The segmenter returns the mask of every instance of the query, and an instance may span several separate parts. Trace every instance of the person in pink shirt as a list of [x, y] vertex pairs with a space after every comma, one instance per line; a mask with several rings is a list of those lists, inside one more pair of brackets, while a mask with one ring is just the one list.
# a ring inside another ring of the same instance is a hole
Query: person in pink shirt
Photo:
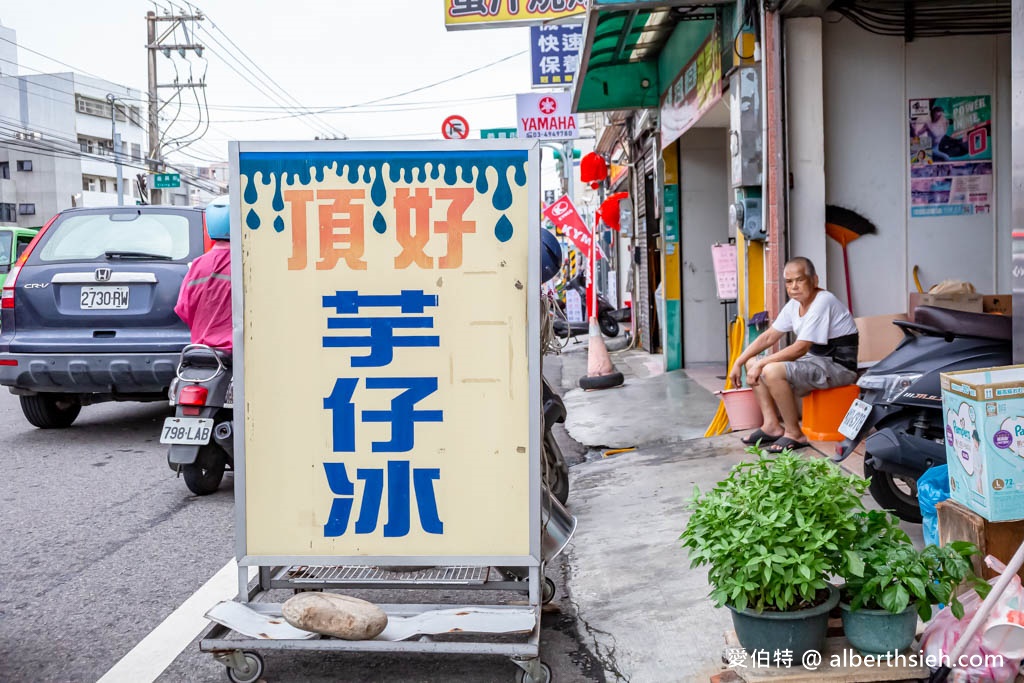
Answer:
[[192, 344], [203, 344], [231, 354], [232, 348], [232, 311], [230, 245], [230, 213], [228, 196], [215, 198], [207, 207], [205, 219], [208, 236], [214, 241], [212, 249], [193, 261], [181, 286], [174, 312], [190, 327]]

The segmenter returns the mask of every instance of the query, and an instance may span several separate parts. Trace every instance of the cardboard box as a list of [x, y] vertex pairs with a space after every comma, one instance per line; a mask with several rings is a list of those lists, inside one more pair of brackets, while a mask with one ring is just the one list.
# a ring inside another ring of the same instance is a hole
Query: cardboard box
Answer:
[[983, 312], [983, 295], [974, 293], [949, 293], [937, 294], [925, 293], [919, 295], [920, 299], [917, 305], [925, 305], [978, 313]]
[[983, 312], [988, 313], [1006, 315], [1012, 315], [1012, 294], [997, 294], [995, 295], [983, 295]]
[[1018, 365], [941, 374], [941, 379], [947, 460], [950, 479], [950, 497], [989, 521], [1004, 521], [1024, 519], [1024, 365]]
[[[936, 504], [940, 545], [944, 546], [953, 541], [966, 541], [972, 543], [979, 549], [980, 553], [972, 557], [972, 563], [976, 574], [987, 580], [1000, 575], [983, 562], [983, 557], [990, 554], [1000, 559], [1012, 557], [1024, 538], [1024, 521], [990, 522], [955, 501], [945, 500]], [[1024, 580], [1024, 567], [1017, 574]]]
[[859, 334], [859, 341], [858, 364], [877, 362], [892, 352], [903, 338], [903, 333], [900, 328], [893, 324], [894, 320], [908, 321], [907, 314], [895, 314], [854, 318]]

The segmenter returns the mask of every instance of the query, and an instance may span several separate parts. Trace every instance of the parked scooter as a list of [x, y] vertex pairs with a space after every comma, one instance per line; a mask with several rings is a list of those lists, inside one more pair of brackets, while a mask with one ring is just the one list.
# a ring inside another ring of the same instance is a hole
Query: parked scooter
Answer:
[[169, 396], [172, 405], [176, 406], [175, 415], [165, 420], [159, 442], [169, 445], [168, 464], [171, 469], [183, 476], [187, 487], [196, 495], [207, 495], [217, 492], [226, 469], [233, 469], [233, 385], [230, 355], [205, 345], [193, 344], [183, 349], [177, 370], [177, 378], [171, 385]]
[[836, 463], [846, 459], [864, 439], [866, 448], [864, 476], [871, 481], [870, 492], [879, 505], [892, 511], [903, 520], [920, 523], [922, 519], [917, 500], [917, 479], [929, 468], [947, 463], [940, 383], [940, 373], [1007, 365], [1012, 362], [1012, 319], [1007, 316], [964, 312], [941, 308], [923, 306], [916, 309], [915, 322], [894, 321], [904, 332], [904, 338], [893, 352], [868, 370], [857, 382], [862, 390], [860, 399], [851, 406], [839, 430], [847, 438], [836, 447]]
[[569, 479], [568, 466], [553, 434], [552, 430], [554, 423], [564, 423], [566, 418], [566, 409], [560, 396], [550, 388], [546, 380], [542, 376], [542, 385], [543, 427], [544, 431], [542, 445], [542, 477], [545, 485], [551, 493], [560, 503], [565, 504], [569, 493]]
[[[557, 301], [560, 312], [554, 319], [554, 331], [557, 336], [564, 337], [589, 334], [589, 325], [588, 321], [578, 322], [569, 322], [563, 302]], [[615, 337], [620, 333], [620, 327], [618, 321], [613, 317], [614, 309], [610, 304], [607, 299], [598, 293], [598, 315], [597, 320], [602, 334], [608, 337]], [[586, 276], [582, 272], [566, 283], [566, 288], [576, 291], [582, 301], [586, 302]]]

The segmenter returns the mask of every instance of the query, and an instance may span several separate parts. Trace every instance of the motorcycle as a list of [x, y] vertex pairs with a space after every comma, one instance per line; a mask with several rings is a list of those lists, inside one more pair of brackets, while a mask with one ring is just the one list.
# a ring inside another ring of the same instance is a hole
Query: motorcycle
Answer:
[[196, 495], [208, 495], [217, 492], [226, 469], [233, 469], [233, 382], [230, 355], [205, 345], [194, 344], [185, 347], [181, 354], [176, 374], [169, 391], [170, 404], [175, 406], [175, 416], [166, 418], [159, 442], [168, 446], [168, 466], [184, 478], [186, 486]]
[[[556, 336], [564, 338], [570, 336], [585, 335], [589, 333], [589, 323], [585, 321], [581, 322], [568, 322], [565, 303], [561, 301], [555, 301], [559, 310], [554, 319], [554, 329]], [[597, 321], [601, 331], [606, 337], [616, 337], [620, 331], [620, 325], [613, 315], [615, 309], [611, 306], [607, 299], [598, 293], [597, 297], [598, 309]], [[581, 273], [566, 283], [566, 288], [576, 291], [579, 295], [582, 301], [586, 302], [586, 277]]]
[[865, 444], [864, 476], [870, 480], [870, 492], [881, 507], [891, 510], [903, 520], [918, 523], [922, 520], [917, 498], [917, 479], [929, 468], [947, 463], [940, 380], [942, 373], [1012, 364], [1012, 319], [1007, 316], [965, 312], [922, 305], [916, 309], [914, 322], [895, 321], [905, 335], [895, 350], [868, 370], [857, 382], [862, 391], [847, 413], [839, 429], [845, 440], [836, 446], [835, 463], [845, 460], [863, 440]]

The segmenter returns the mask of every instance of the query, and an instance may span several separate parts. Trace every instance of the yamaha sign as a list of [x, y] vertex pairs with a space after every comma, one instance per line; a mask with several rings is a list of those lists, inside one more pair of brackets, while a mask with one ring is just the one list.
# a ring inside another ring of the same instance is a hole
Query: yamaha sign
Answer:
[[548, 93], [530, 93], [517, 95], [517, 133], [519, 138], [546, 140], [565, 140], [579, 138], [576, 116], [571, 112], [571, 92], [550, 92]]

